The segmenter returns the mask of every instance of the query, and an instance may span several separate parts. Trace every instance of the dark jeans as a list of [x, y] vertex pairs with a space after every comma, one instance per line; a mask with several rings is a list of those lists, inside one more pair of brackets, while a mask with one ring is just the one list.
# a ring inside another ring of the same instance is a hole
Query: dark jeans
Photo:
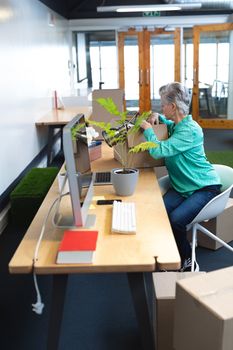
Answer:
[[186, 228], [187, 225], [192, 222], [192, 221], [204, 206], [213, 198], [220, 193], [220, 185], [211, 185], [213, 186], [208, 186], [194, 192], [190, 197], [186, 198], [171, 188], [163, 197], [165, 205], [169, 218], [178, 249], [180, 254], [182, 263], [187, 258], [191, 257], [191, 248], [189, 243], [187, 239]]

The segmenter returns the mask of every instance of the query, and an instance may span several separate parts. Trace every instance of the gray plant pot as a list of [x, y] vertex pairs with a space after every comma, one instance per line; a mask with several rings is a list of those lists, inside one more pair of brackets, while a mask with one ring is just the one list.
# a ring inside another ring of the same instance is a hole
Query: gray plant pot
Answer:
[[116, 168], [111, 170], [111, 180], [113, 184], [116, 194], [122, 196], [129, 196], [133, 194], [135, 190], [137, 184], [139, 172], [139, 170], [134, 168], [125, 168], [126, 172], [124, 172], [122, 168]]

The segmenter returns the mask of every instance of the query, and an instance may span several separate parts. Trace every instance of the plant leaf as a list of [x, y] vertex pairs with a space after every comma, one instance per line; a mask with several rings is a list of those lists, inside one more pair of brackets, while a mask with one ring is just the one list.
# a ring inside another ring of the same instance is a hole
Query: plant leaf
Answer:
[[110, 123], [100, 122], [99, 122], [92, 120], [87, 121], [89, 122], [89, 124], [100, 127], [100, 128], [108, 133], [111, 132], [112, 125]]
[[126, 136], [128, 135], [125, 134], [121, 134], [123, 135], [116, 136], [113, 138], [113, 142], [116, 143], [124, 143], [126, 140]]
[[111, 139], [111, 143], [123, 143], [126, 141], [127, 133], [123, 131], [120, 133], [119, 134], [118, 129], [114, 129], [110, 123], [100, 122], [95, 121], [90, 119], [89, 124], [100, 127], [103, 131], [105, 131], [109, 139]]
[[137, 117], [135, 124], [130, 130], [129, 133], [134, 133], [138, 131], [139, 131], [140, 127], [141, 124], [143, 120], [145, 120], [150, 116], [151, 112], [152, 111], [146, 111], [148, 112], [143, 112], [142, 114]]
[[148, 150], [152, 148], [155, 148], [159, 146], [156, 143], [149, 141], [145, 142], [143, 142], [135, 146], [128, 151], [131, 153], [137, 153], [142, 152]]
[[73, 140], [75, 140], [77, 133], [79, 133], [79, 131], [85, 127], [85, 124], [83, 123], [79, 123], [81, 124], [78, 124], [74, 127], [73, 127], [71, 131], [72, 139]]
[[112, 98], [99, 98], [95, 100], [98, 102], [96, 103], [98, 103], [106, 110], [111, 114], [115, 115], [119, 115], [121, 114], [118, 109]]
[[117, 122], [121, 125], [125, 123], [128, 112], [126, 111], [121, 113], [120, 114], [120, 121]]

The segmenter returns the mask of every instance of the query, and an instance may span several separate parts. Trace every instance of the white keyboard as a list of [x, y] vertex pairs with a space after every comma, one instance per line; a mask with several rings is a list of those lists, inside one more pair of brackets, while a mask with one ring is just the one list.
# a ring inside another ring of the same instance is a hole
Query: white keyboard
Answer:
[[135, 207], [135, 203], [131, 202], [122, 202], [114, 201], [113, 204], [112, 225], [112, 232], [116, 233], [129, 234], [135, 234], [136, 232], [136, 222]]

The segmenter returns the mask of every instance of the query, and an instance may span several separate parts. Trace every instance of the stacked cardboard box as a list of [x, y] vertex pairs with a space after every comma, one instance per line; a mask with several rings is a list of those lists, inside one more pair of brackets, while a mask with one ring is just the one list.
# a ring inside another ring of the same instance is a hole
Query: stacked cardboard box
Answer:
[[218, 270], [201, 275], [197, 275], [188, 279], [177, 282], [174, 318], [174, 333], [173, 344], [175, 350], [233, 350], [233, 267], [227, 268]]
[[173, 350], [173, 326], [174, 310], [175, 296], [176, 282], [179, 280], [188, 278], [204, 272], [187, 272], [183, 273], [179, 272], [157, 272], [153, 274], [154, 292], [155, 292], [153, 312], [153, 326], [155, 338], [156, 348], [158, 350]]

